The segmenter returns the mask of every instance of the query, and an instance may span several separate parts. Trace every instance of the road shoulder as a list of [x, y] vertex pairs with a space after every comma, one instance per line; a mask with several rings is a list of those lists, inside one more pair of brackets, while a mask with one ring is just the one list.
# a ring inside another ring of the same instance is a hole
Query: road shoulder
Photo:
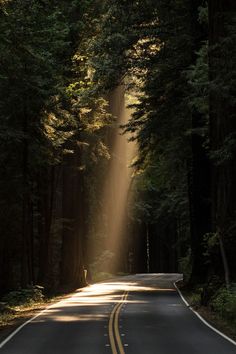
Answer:
[[236, 328], [232, 328], [232, 326], [228, 323], [222, 319], [218, 317], [216, 313], [212, 312], [210, 308], [196, 304], [192, 302], [192, 298], [194, 297], [194, 293], [187, 290], [183, 288], [183, 284], [180, 282], [175, 282], [174, 284], [176, 288], [186, 305], [188, 307], [196, 314], [199, 318], [203, 322], [209, 327], [230, 341], [235, 345], [236, 345]]

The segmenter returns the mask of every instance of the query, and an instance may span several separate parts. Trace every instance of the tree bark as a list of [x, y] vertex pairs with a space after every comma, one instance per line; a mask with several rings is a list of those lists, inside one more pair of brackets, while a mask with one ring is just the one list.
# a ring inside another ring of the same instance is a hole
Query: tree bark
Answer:
[[[209, 0], [209, 70], [210, 92], [210, 144], [211, 152], [217, 156], [212, 161], [212, 209], [213, 231], [219, 233], [219, 246], [224, 273], [224, 278], [227, 285], [230, 281], [228, 273], [235, 274], [229, 269], [236, 270], [235, 256], [236, 244], [236, 229], [235, 224], [236, 202], [236, 187], [235, 183], [236, 175], [236, 160], [235, 147], [236, 143], [234, 141], [236, 133], [235, 107], [235, 101], [232, 97], [235, 84], [231, 78], [235, 75], [236, 45], [235, 30], [236, 2], [232, 0]], [[234, 144], [233, 148], [227, 145], [227, 141], [231, 141]]]
[[[191, 161], [189, 163], [188, 187], [189, 191], [190, 219], [191, 242], [192, 268], [191, 276], [189, 281], [190, 285], [193, 285], [206, 282], [207, 274], [207, 267], [204, 256], [204, 247], [203, 243], [205, 234], [211, 231], [211, 218], [210, 195], [210, 164], [207, 152], [204, 146], [205, 138], [198, 133], [195, 132], [203, 127], [204, 121], [201, 114], [195, 110], [192, 113], [192, 128], [193, 130], [191, 139], [192, 155]], [[199, 0], [191, 2], [192, 16], [192, 34], [194, 46], [193, 49], [193, 53], [195, 53], [200, 49], [203, 40], [205, 40], [207, 35], [203, 30], [198, 20], [198, 9], [201, 4]], [[195, 54], [193, 56], [193, 62], [197, 59]]]
[[81, 169], [81, 149], [77, 146], [74, 153], [66, 156], [64, 160], [63, 173], [63, 230], [62, 251], [61, 274], [61, 288], [69, 291], [83, 286], [86, 284], [84, 272], [83, 247], [84, 228], [83, 205], [83, 191], [84, 187], [83, 182], [83, 172]]
[[32, 229], [32, 222], [30, 210], [31, 210], [31, 193], [30, 189], [29, 166], [29, 152], [28, 129], [29, 124], [28, 120], [27, 99], [24, 103], [24, 108], [22, 125], [22, 129], [25, 136], [23, 140], [22, 147], [22, 234], [21, 269], [21, 286], [24, 288], [32, 284], [33, 276], [33, 263], [31, 251], [31, 241], [33, 236], [31, 235]]
[[51, 166], [42, 171], [38, 181], [38, 197], [39, 201], [38, 206], [39, 218], [39, 232], [40, 244], [39, 265], [39, 269], [38, 282], [44, 286], [48, 290], [53, 290], [55, 284], [55, 280], [53, 276], [53, 265], [52, 240], [51, 229], [53, 217], [54, 204], [55, 194], [55, 167]]

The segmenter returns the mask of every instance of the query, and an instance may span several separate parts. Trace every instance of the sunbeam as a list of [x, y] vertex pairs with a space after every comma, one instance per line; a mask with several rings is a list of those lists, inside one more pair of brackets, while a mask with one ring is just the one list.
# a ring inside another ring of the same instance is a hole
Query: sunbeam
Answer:
[[[130, 196], [130, 187], [132, 179], [133, 168], [131, 166], [135, 153], [135, 143], [129, 141], [129, 134], [123, 134], [122, 126], [128, 123], [132, 113], [131, 109], [127, 107], [125, 91], [124, 86], [120, 86], [111, 93], [109, 100], [110, 106], [110, 112], [115, 120], [110, 138], [111, 144], [111, 156], [107, 176], [103, 186], [102, 207], [97, 216], [99, 233], [105, 237], [104, 247], [112, 256], [103, 271], [114, 273], [120, 271], [126, 271], [128, 267], [125, 262], [127, 262], [126, 252], [128, 252], [128, 249], [124, 250], [125, 239], [127, 236], [127, 227], [128, 221], [127, 217], [128, 211], [128, 200]], [[104, 214], [105, 216], [105, 223], [104, 220]]]

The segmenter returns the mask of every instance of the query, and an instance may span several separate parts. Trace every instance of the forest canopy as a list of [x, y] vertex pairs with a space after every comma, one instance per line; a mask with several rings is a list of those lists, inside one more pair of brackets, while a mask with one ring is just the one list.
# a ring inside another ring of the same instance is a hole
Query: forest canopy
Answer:
[[225, 286], [229, 289], [236, 280], [236, 265], [234, 256], [236, 249], [236, 186], [236, 134], [235, 115], [236, 3], [231, 0], [172, 0], [168, 1], [88, 0], [54, 1], [41, 0], [10, 0], [0, 2], [0, 208], [0, 295], [15, 289], [41, 285], [49, 292], [68, 291], [81, 287], [99, 273], [181, 272], [190, 287], [201, 286], [203, 301], [208, 302], [219, 287]]

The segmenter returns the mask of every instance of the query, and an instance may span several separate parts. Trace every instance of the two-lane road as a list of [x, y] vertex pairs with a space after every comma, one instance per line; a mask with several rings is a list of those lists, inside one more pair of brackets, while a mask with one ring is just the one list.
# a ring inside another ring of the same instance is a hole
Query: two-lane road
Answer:
[[179, 274], [141, 274], [119, 278], [87, 287], [77, 292], [72, 296], [52, 306], [0, 344], [0, 354], [112, 354], [224, 354], [236, 354], [236, 346], [219, 335], [209, 328], [194, 315], [186, 306], [173, 286], [173, 282], [181, 278]]

